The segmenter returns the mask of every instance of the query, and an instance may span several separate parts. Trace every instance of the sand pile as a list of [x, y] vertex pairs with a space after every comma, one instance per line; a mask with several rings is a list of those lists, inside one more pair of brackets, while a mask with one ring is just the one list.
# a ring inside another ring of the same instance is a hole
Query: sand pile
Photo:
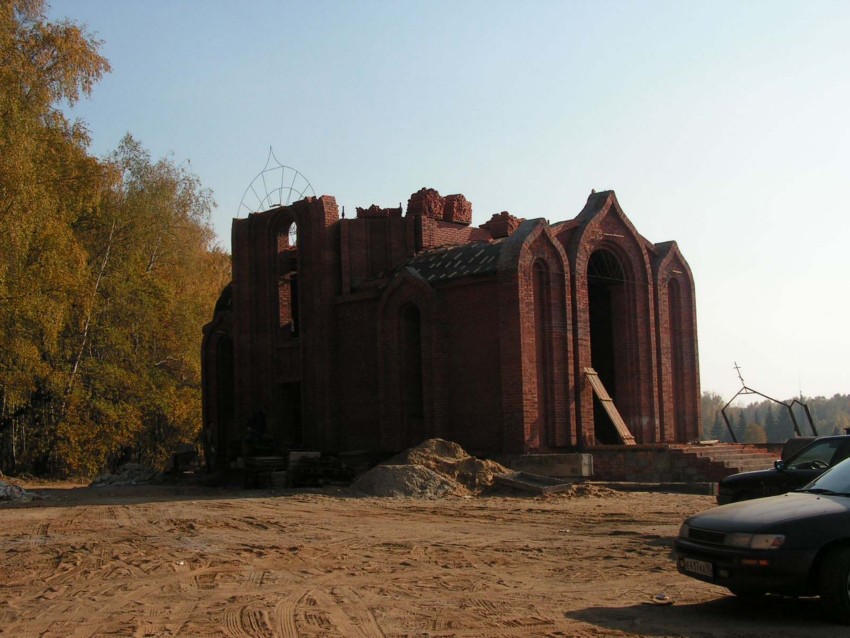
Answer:
[[352, 484], [351, 489], [365, 495], [384, 497], [392, 497], [413, 496], [423, 498], [437, 498], [447, 495], [463, 495], [469, 492], [458, 483], [426, 467], [419, 465], [378, 465], [360, 477]]
[[19, 486], [8, 483], [4, 481], [0, 480], [0, 501], [6, 501], [27, 502], [32, 501], [35, 497], [34, 495], [27, 492]]
[[440, 439], [429, 439], [365, 473], [351, 486], [354, 491], [373, 496], [411, 496], [425, 498], [436, 498], [446, 495], [466, 495], [479, 492], [493, 484], [493, 475], [509, 471], [501, 465], [492, 461], [475, 459], [457, 444]]
[[160, 478], [160, 473], [156, 470], [137, 463], [127, 463], [119, 468], [118, 472], [114, 474], [107, 472], [97, 477], [91, 484], [93, 487], [116, 486], [137, 485], [146, 484], [154, 482]]
[[388, 461], [386, 465], [420, 465], [428, 468], [461, 484], [474, 493], [493, 484], [493, 475], [511, 471], [497, 463], [489, 460], [480, 460], [470, 455], [458, 444], [441, 439], [436, 438], [427, 440], [415, 447], [405, 451]]

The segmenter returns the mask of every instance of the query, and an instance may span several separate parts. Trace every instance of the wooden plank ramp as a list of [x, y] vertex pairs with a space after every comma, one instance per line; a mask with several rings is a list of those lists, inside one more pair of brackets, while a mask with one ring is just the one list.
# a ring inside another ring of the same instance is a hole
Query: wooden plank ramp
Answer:
[[592, 367], [586, 367], [584, 372], [595, 394], [614, 425], [621, 440], [624, 445], [635, 445], [636, 443], [634, 438], [616, 407], [612, 399], [607, 392], [597, 372]]

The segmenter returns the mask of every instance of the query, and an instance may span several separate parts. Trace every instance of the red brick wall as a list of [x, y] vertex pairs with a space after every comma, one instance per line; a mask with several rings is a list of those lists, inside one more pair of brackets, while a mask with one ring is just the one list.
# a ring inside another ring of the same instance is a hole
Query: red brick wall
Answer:
[[420, 217], [415, 219], [421, 225], [419, 249], [423, 249], [441, 246], [462, 244], [471, 241], [491, 240], [491, 235], [486, 230], [474, 227]]
[[[700, 439], [700, 412], [701, 408], [698, 369], [698, 358], [693, 278], [689, 268], [674, 241], [657, 246], [658, 254], [653, 264], [656, 292], [656, 317], [659, 370], [659, 402], [661, 413], [662, 441], [690, 441]], [[674, 298], [671, 304], [671, 290]]]
[[378, 343], [386, 337], [378, 333], [376, 296], [370, 295], [338, 304], [336, 318], [338, 345], [335, 355], [337, 363], [334, 385], [339, 394], [340, 427], [340, 448], [350, 450], [381, 449], [380, 434], [381, 410], [376, 398], [379, 392], [378, 373]]
[[413, 218], [390, 217], [382, 218], [345, 219], [340, 221], [341, 236], [342, 286], [345, 293], [362, 287], [365, 282], [387, 276], [402, 263], [415, 254], [415, 222]]
[[470, 451], [500, 450], [502, 437], [499, 331], [496, 282], [493, 277], [482, 281], [469, 281], [441, 289], [439, 296], [441, 311], [445, 326], [446, 368], [448, 374], [446, 411], [450, 415], [447, 435]]

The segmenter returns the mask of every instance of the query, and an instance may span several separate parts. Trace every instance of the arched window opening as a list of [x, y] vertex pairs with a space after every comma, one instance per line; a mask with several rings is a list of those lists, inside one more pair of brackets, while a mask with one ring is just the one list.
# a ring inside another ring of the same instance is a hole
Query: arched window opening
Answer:
[[279, 254], [289, 249], [293, 249], [297, 247], [297, 223], [293, 220], [289, 225], [281, 229], [277, 236], [277, 251]]
[[406, 304], [401, 311], [401, 362], [403, 393], [403, 401], [405, 416], [408, 420], [422, 420], [424, 416], [423, 387], [422, 360], [422, 343], [421, 316], [417, 307], [411, 304]]
[[279, 327], [288, 328], [293, 336], [297, 336], [299, 331], [298, 261], [297, 242], [297, 225], [293, 220], [288, 227], [280, 229], [277, 235], [277, 287]]
[[[625, 324], [624, 309], [625, 281], [624, 270], [615, 254], [607, 250], [601, 249], [594, 252], [589, 260], [587, 273], [591, 350], [591, 364], [616, 405], [617, 401], [617, 369], [619, 357], [617, 346], [622, 340], [622, 332]], [[605, 444], [614, 444], [620, 442], [617, 430], [598, 399], [594, 396], [594, 413], [595, 435], [598, 442]]]
[[554, 391], [552, 375], [552, 355], [553, 345], [552, 341], [550, 279], [549, 269], [545, 261], [538, 259], [533, 263], [533, 291], [537, 389], [538, 405], [538, 418], [531, 432], [532, 445], [539, 448], [548, 445], [554, 433], [553, 423], [554, 415]]

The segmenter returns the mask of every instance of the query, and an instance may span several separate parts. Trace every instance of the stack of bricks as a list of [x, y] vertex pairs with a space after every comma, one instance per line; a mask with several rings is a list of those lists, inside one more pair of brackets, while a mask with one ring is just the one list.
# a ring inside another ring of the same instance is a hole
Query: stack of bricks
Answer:
[[407, 216], [419, 216], [437, 220], [442, 220], [444, 214], [443, 210], [444, 204], [443, 199], [436, 190], [428, 188], [423, 188], [409, 197], [407, 212]]
[[461, 194], [446, 195], [443, 199], [443, 217], [444, 221], [467, 225], [471, 224], [472, 216], [472, 204]]
[[506, 237], [510, 236], [518, 227], [523, 220], [516, 217], [505, 211], [498, 214], [494, 214], [489, 221], [479, 227], [487, 230], [494, 239]]

